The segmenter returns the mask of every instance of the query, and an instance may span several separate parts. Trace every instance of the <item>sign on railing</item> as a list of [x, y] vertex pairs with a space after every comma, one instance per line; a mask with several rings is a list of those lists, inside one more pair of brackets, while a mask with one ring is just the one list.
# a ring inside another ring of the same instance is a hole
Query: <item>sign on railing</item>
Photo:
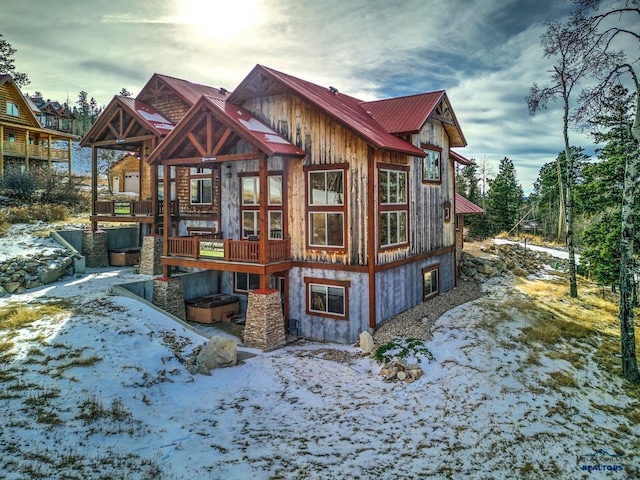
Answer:
[[114, 215], [131, 215], [131, 203], [129, 202], [114, 202]]
[[199, 256], [203, 257], [224, 258], [225, 256], [225, 244], [224, 240], [200, 240], [199, 245]]

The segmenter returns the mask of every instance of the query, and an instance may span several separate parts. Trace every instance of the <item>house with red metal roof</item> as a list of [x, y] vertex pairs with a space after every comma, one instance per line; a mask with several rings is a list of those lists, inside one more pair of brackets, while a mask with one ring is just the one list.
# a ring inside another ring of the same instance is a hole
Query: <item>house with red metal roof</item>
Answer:
[[[352, 344], [362, 331], [372, 331], [392, 316], [453, 288], [456, 282], [455, 181], [453, 148], [467, 145], [446, 92], [441, 91], [365, 103], [330, 86], [324, 87], [258, 64], [232, 92], [155, 74], [134, 100], [114, 99], [81, 143], [94, 149], [94, 167], [98, 148], [119, 148], [138, 153], [150, 182], [150, 198], [133, 201], [128, 209], [119, 204], [117, 213], [94, 193], [93, 232], [101, 221], [137, 221], [149, 236], [161, 237], [162, 279], [187, 271], [217, 272], [213, 293], [240, 297], [240, 315], [252, 308], [252, 293], [279, 292], [278, 315], [265, 314], [282, 329], [293, 323], [303, 338]], [[162, 133], [148, 117], [168, 127]]]

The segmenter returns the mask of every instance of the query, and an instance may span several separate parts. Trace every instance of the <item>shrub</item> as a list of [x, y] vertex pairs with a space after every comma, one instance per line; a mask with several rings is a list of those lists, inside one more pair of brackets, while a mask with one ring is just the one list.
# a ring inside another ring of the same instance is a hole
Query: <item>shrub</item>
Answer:
[[10, 191], [12, 195], [20, 200], [30, 200], [34, 198], [39, 187], [39, 180], [37, 171], [30, 170], [26, 171], [16, 168], [11, 168], [6, 172], [2, 181], [2, 187]]
[[380, 364], [384, 364], [388, 363], [394, 359], [405, 359], [408, 357], [413, 357], [420, 364], [422, 360], [421, 356], [426, 356], [429, 362], [435, 360], [433, 355], [420, 339], [412, 338], [404, 338], [396, 337], [395, 339], [379, 346], [373, 351], [373, 358]]
[[66, 220], [70, 214], [66, 206], [54, 204], [35, 204], [28, 206], [9, 207], [6, 211], [6, 221], [11, 224], [20, 223], [32, 223], [37, 221], [52, 222]]

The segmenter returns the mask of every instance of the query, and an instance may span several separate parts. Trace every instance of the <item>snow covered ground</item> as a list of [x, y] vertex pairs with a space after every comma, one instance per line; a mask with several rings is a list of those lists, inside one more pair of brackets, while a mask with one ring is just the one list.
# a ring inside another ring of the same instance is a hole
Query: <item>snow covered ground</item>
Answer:
[[[248, 350], [256, 355], [239, 366], [212, 371], [212, 376], [190, 375], [179, 360], [207, 340], [140, 302], [108, 294], [111, 285], [141, 278], [128, 268], [90, 269], [84, 276], [64, 280], [27, 293], [0, 298], [0, 312], [23, 306], [43, 310], [42, 318], [16, 329], [5, 329], [0, 319], [0, 478], [9, 478], [289, 479], [572, 478], [639, 478], [640, 425], [627, 415], [640, 404], [623, 394], [622, 381], [603, 372], [592, 357], [593, 346], [584, 345], [584, 366], [580, 369], [540, 348], [519, 343], [519, 334], [537, 319], [535, 312], [514, 310], [514, 300], [525, 295], [506, 279], [494, 279], [486, 285], [487, 296], [449, 311], [436, 322], [428, 347], [436, 359], [431, 363], [423, 356], [424, 377], [411, 384], [383, 383], [379, 366], [356, 347], [303, 341], [269, 353]], [[352, 353], [351, 363], [340, 363], [322, 358], [327, 348]], [[575, 386], [557, 386], [556, 378], [573, 378]]]

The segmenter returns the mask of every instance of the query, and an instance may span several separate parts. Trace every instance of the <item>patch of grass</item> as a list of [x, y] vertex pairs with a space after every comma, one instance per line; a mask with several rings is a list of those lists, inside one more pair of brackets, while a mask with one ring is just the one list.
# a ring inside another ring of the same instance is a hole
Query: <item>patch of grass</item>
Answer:
[[28, 326], [44, 317], [56, 317], [70, 312], [71, 303], [65, 302], [51, 302], [43, 304], [32, 304], [0, 308], [0, 330], [14, 331]]
[[564, 360], [570, 363], [574, 368], [578, 369], [584, 366], [586, 361], [585, 356], [579, 352], [573, 351], [566, 351], [562, 352], [556, 351], [551, 351], [546, 354], [547, 357], [551, 359], [557, 359]]
[[48, 406], [53, 399], [59, 397], [60, 391], [59, 389], [45, 389], [38, 392], [28, 396], [23, 402], [23, 404], [29, 407], [39, 407]]
[[122, 399], [118, 397], [113, 400], [110, 407], [105, 406], [95, 395], [91, 395], [79, 405], [80, 411], [76, 418], [83, 420], [87, 425], [101, 420], [124, 421], [132, 419], [132, 414], [125, 407]]
[[551, 387], [558, 388], [556, 387], [573, 388], [577, 388], [578, 384], [577, 380], [574, 376], [562, 371], [558, 371], [549, 373], [550, 380], [546, 383]]

